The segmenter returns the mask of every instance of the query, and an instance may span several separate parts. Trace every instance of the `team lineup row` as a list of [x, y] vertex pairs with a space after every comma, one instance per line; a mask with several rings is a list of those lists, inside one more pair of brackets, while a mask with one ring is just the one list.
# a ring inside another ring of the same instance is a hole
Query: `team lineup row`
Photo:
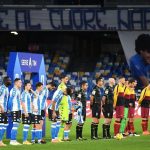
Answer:
[[[43, 121], [45, 117], [45, 110], [48, 109], [48, 118], [52, 121], [51, 126], [51, 134], [52, 142], [55, 143], [65, 141], [69, 141], [69, 134], [72, 124], [72, 113], [76, 110], [76, 118], [77, 122], [76, 131], [76, 139], [80, 141], [81, 140], [86, 140], [82, 135], [83, 126], [86, 119], [86, 104], [87, 98], [86, 93], [88, 86], [87, 82], [83, 81], [81, 84], [81, 88], [75, 95], [76, 104], [72, 104], [71, 97], [74, 92], [72, 88], [66, 86], [69, 79], [66, 75], [62, 75], [60, 85], [56, 88], [55, 83], [51, 82], [44, 87], [42, 83], [38, 82], [36, 85], [36, 90], [34, 91], [32, 90], [32, 86], [29, 81], [24, 83], [24, 90], [21, 94], [22, 81], [17, 77], [14, 81], [14, 86], [9, 92], [8, 88], [11, 84], [11, 79], [8, 77], [4, 77], [3, 84], [0, 88], [0, 146], [7, 146], [3, 142], [3, 137], [8, 125], [8, 114], [10, 114], [13, 124], [11, 131], [10, 145], [21, 145], [16, 139], [17, 135], [17, 131], [21, 120], [24, 125], [23, 132], [23, 144], [30, 145], [34, 143], [40, 143], [38, 144], [46, 143], [46, 141], [42, 139], [42, 131]], [[116, 111], [116, 119], [114, 125], [114, 137], [131, 135], [140, 136], [135, 133], [134, 128], [134, 115], [136, 96], [135, 89], [137, 81], [133, 79], [130, 79], [126, 81], [124, 77], [120, 77], [117, 85], [115, 85], [115, 78], [109, 78], [108, 83], [104, 89], [104, 83], [103, 78], [96, 78], [96, 84], [92, 91], [90, 99], [90, 105], [92, 112], [91, 135], [91, 139], [95, 140], [99, 139], [98, 134], [98, 127], [100, 116], [102, 111], [105, 119], [102, 127], [103, 129], [103, 138], [108, 139], [113, 138], [110, 134], [110, 127], [111, 121], [113, 117], [113, 111]], [[150, 84], [142, 90], [141, 95], [138, 101], [139, 107], [141, 106], [142, 127], [144, 136], [149, 134], [148, 129], [149, 106], [150, 102]], [[55, 90], [51, 103], [47, 108], [46, 103], [49, 94], [49, 90]], [[31, 142], [27, 141], [30, 124], [33, 126], [31, 132], [32, 136]]]

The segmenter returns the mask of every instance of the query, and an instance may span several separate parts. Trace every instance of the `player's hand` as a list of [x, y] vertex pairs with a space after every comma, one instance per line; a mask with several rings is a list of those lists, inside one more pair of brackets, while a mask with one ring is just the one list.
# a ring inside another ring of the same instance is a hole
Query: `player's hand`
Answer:
[[137, 110], [140, 108], [140, 105], [138, 105]]
[[4, 110], [1, 106], [0, 111], [2, 113], [4, 113]]
[[91, 111], [93, 106], [91, 103], [90, 106]]
[[25, 117], [29, 117], [29, 114], [27, 113], [25, 113]]
[[116, 106], [114, 105], [113, 104], [113, 109], [116, 110]]
[[56, 117], [56, 113], [57, 112], [53, 111], [52, 118], [55, 119]]
[[90, 101], [90, 109], [92, 109], [93, 105], [93, 103], [94, 102]]
[[129, 106], [132, 107], [133, 106], [132, 103], [129, 103]]
[[38, 110], [37, 109], [33, 109], [33, 112], [38, 112]]
[[71, 111], [73, 111], [74, 113], [75, 109], [74, 106], [73, 108], [72, 106]]
[[29, 90], [33, 93], [35, 92], [31, 89]]

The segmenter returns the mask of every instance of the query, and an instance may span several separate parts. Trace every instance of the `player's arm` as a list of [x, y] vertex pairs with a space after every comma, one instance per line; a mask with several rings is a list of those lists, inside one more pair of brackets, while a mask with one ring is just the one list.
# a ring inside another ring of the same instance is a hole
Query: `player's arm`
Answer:
[[[1, 97], [0, 100], [0, 112], [4, 112], [3, 106], [2, 103], [3, 103]], [[0, 98], [3, 94], [4, 96], [4, 91], [1, 87], [0, 92]]]
[[12, 105], [15, 98], [16, 92], [16, 90], [13, 90], [10, 95], [8, 103], [8, 110], [11, 111], [12, 111]]
[[0, 112], [3, 113], [4, 111], [2, 104], [0, 102]]
[[114, 90], [114, 101], [113, 105], [114, 109], [116, 106], [118, 95], [118, 87], [119, 89], [118, 85], [117, 85]]
[[56, 102], [57, 104], [57, 109], [58, 107], [60, 102], [63, 96], [63, 92], [57, 92], [59, 93], [54, 93], [54, 95], [52, 99], [52, 104], [53, 116], [52, 114], [54, 120], [56, 117], [56, 111], [55, 113], [56, 109]]
[[36, 97], [38, 97], [36, 93], [31, 89], [32, 90], [30, 90], [32, 94], [31, 98], [32, 97], [31, 101], [32, 100], [31, 104], [32, 108], [33, 113], [34, 112], [36, 112], [39, 111], [35, 108], [34, 103], [35, 100], [33, 100], [38, 98]]
[[92, 94], [90, 97], [90, 107], [92, 108], [94, 100], [94, 96]]
[[109, 90], [109, 88], [107, 86], [102, 97], [102, 105], [104, 105], [108, 96]]
[[140, 107], [141, 104], [145, 96], [146, 88], [142, 90], [140, 97], [138, 101], [138, 106]]
[[55, 111], [56, 101], [52, 100], [52, 110]]
[[104, 95], [102, 98], [102, 106], [105, 104], [106, 100], [106, 96]]
[[92, 92], [91, 96], [90, 97], [90, 106], [92, 109], [94, 101], [94, 97], [96, 93], [95, 88]]
[[82, 95], [81, 94], [80, 92], [77, 92], [75, 98], [76, 102], [74, 106], [75, 110], [77, 111], [80, 107], [79, 103], [81, 100]]
[[24, 111], [25, 116], [28, 117], [28, 115], [25, 104], [25, 100], [27, 97], [24, 92], [21, 97], [21, 102], [22, 108]]
[[31, 104], [32, 108], [32, 111], [35, 112], [36, 112], [35, 108], [34, 103]]

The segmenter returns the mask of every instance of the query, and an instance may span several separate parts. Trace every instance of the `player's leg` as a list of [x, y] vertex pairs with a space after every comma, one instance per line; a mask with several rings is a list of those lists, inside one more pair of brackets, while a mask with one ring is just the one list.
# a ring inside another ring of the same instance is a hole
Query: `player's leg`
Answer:
[[78, 140], [82, 140], [82, 134], [83, 124], [82, 123], [78, 123], [76, 127], [76, 139]]
[[98, 139], [98, 128], [99, 120], [100, 119], [96, 118], [91, 119], [93, 120], [91, 126], [91, 139]]
[[[32, 138], [32, 142], [35, 143], [41, 144], [42, 135], [40, 122], [41, 116], [39, 115], [34, 115], [34, 126], [32, 127], [36, 130], [32, 130], [34, 131], [32, 135], [33, 137]], [[38, 142], [35, 141], [36, 139], [37, 141]]]
[[82, 111], [82, 117], [83, 121], [81, 125], [80, 126], [80, 136], [82, 139], [83, 140], [87, 140], [87, 139], [83, 137], [83, 127], [86, 120], [86, 109], [85, 107]]
[[0, 147], [2, 147], [7, 146], [3, 143], [2, 139], [3, 141], [4, 131], [4, 113], [0, 113]]
[[3, 140], [4, 134], [6, 130], [6, 127], [4, 123], [5, 123], [4, 119], [5, 117], [5, 113], [0, 113], [0, 147], [3, 147], [7, 145], [5, 144], [4, 144], [2, 140]]
[[125, 136], [124, 132], [125, 133], [126, 122], [128, 117], [128, 108], [126, 106], [124, 109], [124, 116], [122, 120], [121, 120], [120, 133], [124, 134]]
[[149, 108], [141, 107], [141, 111], [142, 123], [141, 124], [143, 132], [143, 135], [149, 135], [150, 134], [148, 130], [148, 122], [149, 112]]
[[121, 121], [123, 117], [124, 111], [124, 107], [122, 106], [116, 106], [116, 118], [114, 124], [114, 136], [115, 136], [119, 133], [120, 129]]
[[64, 136], [64, 128], [66, 123], [67, 122], [63, 120], [62, 119], [61, 124], [58, 134], [58, 140], [61, 141], [63, 140]]
[[[40, 132], [41, 132], [40, 135], [42, 135], [43, 130], [43, 126], [45, 119], [45, 110], [41, 110], [41, 114], [40, 127], [41, 127]], [[46, 141], [42, 138], [41, 142], [42, 144], [46, 144]]]
[[43, 124], [43, 120], [41, 115], [37, 116], [39, 117], [39, 124], [36, 125], [38, 130], [38, 143], [40, 144], [44, 144], [40, 141], [42, 141], [42, 130]]
[[129, 109], [129, 113], [128, 118], [129, 118], [127, 128], [128, 126], [128, 132], [130, 135], [137, 136], [141, 136], [135, 132], [134, 123], [134, 118], [135, 108], [134, 107], [130, 107]]
[[25, 118], [25, 114], [22, 114], [22, 123], [24, 124], [23, 131], [23, 144], [27, 145], [31, 145], [32, 143], [31, 144], [28, 140], [27, 142], [29, 130], [31, 122], [31, 116], [29, 113], [27, 118], [26, 116]]
[[11, 113], [13, 122], [13, 126], [11, 132], [11, 136], [10, 145], [21, 145], [19, 142], [18, 143], [16, 139], [17, 137], [19, 124], [18, 120], [20, 120], [20, 116], [19, 111], [14, 111], [12, 112]]
[[103, 109], [103, 113], [105, 120], [104, 118], [104, 123], [102, 127], [103, 129], [103, 138], [110, 139], [111, 138], [110, 131], [110, 126], [113, 115], [113, 106], [111, 105], [104, 105], [102, 111]]
[[35, 126], [36, 122], [35, 115], [33, 114], [31, 114], [31, 122], [32, 126], [31, 135], [31, 143], [33, 143], [34, 145], [36, 136], [35, 130], [36, 132]]
[[70, 130], [72, 126], [72, 114], [73, 113], [69, 114], [69, 119], [66, 123], [64, 131], [64, 140], [69, 141], [70, 141], [69, 136]]
[[[40, 119], [40, 124], [39, 124], [39, 132], [41, 132], [39, 133], [41, 137], [40, 138], [41, 138], [41, 144], [45, 144], [46, 142], [44, 139], [42, 139], [43, 123], [44, 123], [43, 118]], [[41, 116], [42, 117], [42, 116]]]
[[92, 111], [92, 116], [93, 120], [92, 118], [91, 129], [91, 139], [98, 139], [98, 127], [100, 116], [101, 110], [99, 104], [95, 104], [94, 106], [93, 104]]
[[105, 131], [104, 129], [106, 135], [106, 139], [110, 139], [111, 137], [110, 130], [110, 126], [112, 119], [113, 118], [106, 118], [104, 122], [105, 128], [104, 126]]
[[35, 141], [35, 124], [33, 124], [31, 132], [31, 143], [33, 143], [34, 145]]
[[55, 142], [56, 128], [56, 123], [57, 125], [56, 119], [53, 119], [52, 114], [53, 110], [49, 109], [48, 110], [48, 117], [51, 122], [50, 127], [50, 128], [51, 142]]
[[78, 116], [77, 122], [78, 121], [76, 128], [76, 139], [78, 140], [82, 140], [82, 130], [84, 122], [84, 118], [83, 118], [82, 114], [79, 113]]
[[67, 109], [64, 108], [60, 110], [60, 114], [61, 124], [58, 134], [58, 139], [60, 143], [64, 138], [64, 130], [66, 122], [69, 120], [69, 113]]
[[3, 145], [2, 139], [3, 139], [2, 133], [3, 131], [3, 125], [5, 124], [1, 123], [0, 124], [0, 147], [4, 146]]
[[58, 135], [61, 125], [61, 123], [59, 111], [56, 111], [56, 116], [57, 114], [56, 121], [56, 128], [55, 135], [55, 139], [58, 139]]

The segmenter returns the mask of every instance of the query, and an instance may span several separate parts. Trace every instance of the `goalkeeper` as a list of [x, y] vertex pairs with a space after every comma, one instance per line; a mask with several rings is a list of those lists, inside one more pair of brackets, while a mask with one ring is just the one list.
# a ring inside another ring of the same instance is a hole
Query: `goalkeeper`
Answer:
[[69, 98], [71, 94], [71, 90], [70, 88], [66, 88], [64, 92], [64, 94], [59, 104], [59, 111], [61, 122], [60, 131], [59, 129], [58, 138], [59, 142], [61, 142], [64, 138], [64, 129], [65, 125], [69, 118], [70, 109], [69, 108]]

